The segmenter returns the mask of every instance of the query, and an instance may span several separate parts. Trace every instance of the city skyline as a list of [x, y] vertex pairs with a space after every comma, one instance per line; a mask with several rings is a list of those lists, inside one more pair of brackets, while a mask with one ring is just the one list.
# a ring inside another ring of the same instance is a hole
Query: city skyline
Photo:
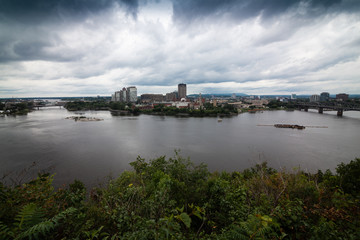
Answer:
[[[269, 94], [251, 94], [244, 92], [193, 92], [185, 95], [188, 96], [197, 96], [200, 94], [206, 95], [223, 96], [251, 97], [255, 96], [272, 97], [287, 97], [291, 98], [296, 97], [300, 97], [304, 98], [310, 97], [313, 95], [317, 95], [321, 96], [321, 94], [325, 93], [329, 94], [329, 98], [336, 98], [337, 95], [345, 94], [350, 96], [354, 98], [360, 98], [360, 93], [356, 93], [334, 92], [321, 92], [315, 90], [314, 92], [301, 94], [291, 93]], [[136, 90], [137, 97], [141, 97], [141, 95], [161, 95], [166, 98], [169, 95], [176, 94], [178, 97], [178, 89], [175, 90], [176, 87], [177, 89], [179, 84], [172, 89], [170, 87], [170, 92], [152, 92], [142, 91], [138, 92], [137, 86], [131, 86], [118, 88], [118, 90], [113, 89], [112, 93], [100, 95], [76, 95], [70, 96], [62, 95], [64, 96], [59, 95], [51, 96], [20, 96], [0, 97], [0, 99], [15, 99], [20, 98], [18, 99], [35, 98], [33, 99], [40, 98], [63, 98], [70, 97], [68, 98], [99, 97], [108, 97], [112, 99], [118, 98], [121, 91], [125, 91], [129, 88], [135, 88]], [[169, 96], [173, 99], [175, 97]]]
[[171, 93], [181, 81], [187, 84], [188, 94], [209, 93], [245, 93], [249, 95], [310, 95], [322, 92], [360, 94], [360, 2], [353, 0], [272, 1], [248, 0], [212, 1], [196, 0], [192, 1], [160, 0], [139, 1], [112, 0], [98, 1], [94, 0], [69, 2], [52, 0], [20, 1], [5, 0], [0, 3], [0, 98], [12, 97], [109, 96], [121, 86], [137, 86], [139, 95], [146, 93]]

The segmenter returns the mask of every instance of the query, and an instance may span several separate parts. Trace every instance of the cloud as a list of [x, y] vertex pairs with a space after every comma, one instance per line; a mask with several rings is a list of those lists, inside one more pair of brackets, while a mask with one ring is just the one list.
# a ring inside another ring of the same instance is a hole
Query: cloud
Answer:
[[112, 1], [108, 0], [100, 1], [91, 0], [87, 1], [6, 1], [0, 0], [0, 78], [1, 84], [0, 95], [14, 95], [6, 89], [18, 89], [19, 95], [45, 96], [54, 95], [109, 95], [114, 91], [124, 86], [137, 85], [139, 93], [176, 90], [176, 85], [180, 82], [188, 83], [189, 93], [208, 92], [243, 92], [251, 94], [293, 92], [297, 93], [314, 92], [327, 86], [330, 90], [355, 93], [360, 91], [359, 81], [360, 31], [359, 2], [351, 0], [317, 1], [266, 1], [254, 0], [192, 1], [184, 0]]
[[[173, 0], [174, 6], [174, 19], [179, 22], [188, 24], [198, 20], [211, 18], [220, 20], [224, 18], [238, 21], [260, 16], [264, 21], [282, 14], [292, 8], [301, 8], [302, 11], [298, 14], [307, 15], [317, 14], [316, 15], [327, 13], [326, 12], [332, 7], [336, 8], [342, 2], [349, 2], [349, 1], [335, 0], [311, 0], [307, 1], [297, 0], [275, 0], [271, 1], [263, 0], [198, 0], [197, 1], [191, 0]], [[352, 4], [356, 5], [355, 1], [351, 1], [348, 5]]]
[[71, 17], [75, 18], [80, 17], [85, 17], [108, 9], [113, 7], [116, 5], [123, 7], [127, 13], [136, 18], [139, 4], [137, 0], [85, 0], [87, 1], [81, 0], [34, 0], [30, 1], [26, 0], [0, 0], [0, 14], [2, 19], [6, 20], [19, 22], [30, 21], [30, 23], [37, 23], [49, 20], [61, 20], [65, 17]]
[[32, 1], [22, 0], [0, 0], [0, 27], [2, 30], [0, 33], [0, 62], [15, 61], [40, 60], [61, 61], [68, 61], [80, 57], [72, 52], [66, 51], [62, 54], [58, 52], [52, 54], [51, 49], [57, 48], [63, 44], [60, 36], [62, 31], [72, 25], [88, 21], [92, 19], [107, 13], [113, 9], [117, 10], [121, 9], [127, 15], [136, 19], [138, 10], [138, 0], [89, 0], [85, 1], [81, 0], [36, 0]]

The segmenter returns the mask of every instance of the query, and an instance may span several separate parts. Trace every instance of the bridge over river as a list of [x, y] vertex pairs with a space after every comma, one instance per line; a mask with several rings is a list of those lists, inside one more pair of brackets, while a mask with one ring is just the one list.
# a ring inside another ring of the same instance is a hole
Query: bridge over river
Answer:
[[296, 103], [295, 106], [300, 110], [304, 109], [304, 111], [308, 111], [308, 109], [317, 109], [319, 113], [323, 113], [324, 110], [332, 110], [337, 111], [337, 116], [342, 116], [344, 111], [360, 111], [360, 105], [358, 104], [351, 103], [345, 102], [310, 102], [306, 103]]
[[33, 106], [33, 108], [37, 108], [38, 110], [42, 107], [48, 107], [59, 106], [60, 108], [65, 106], [66, 102], [64, 101], [57, 101], [55, 102], [48, 103], [46, 102], [35, 102]]

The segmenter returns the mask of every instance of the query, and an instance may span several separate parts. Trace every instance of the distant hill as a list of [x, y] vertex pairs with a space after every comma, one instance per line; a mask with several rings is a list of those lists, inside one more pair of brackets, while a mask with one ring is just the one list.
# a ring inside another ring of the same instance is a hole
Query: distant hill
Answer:
[[[231, 97], [234, 93], [218, 93], [214, 94], [211, 93], [207, 94], [202, 94], [201, 93], [202, 97], [207, 98], [211, 98], [212, 96], [217, 97]], [[240, 97], [249, 96], [249, 95], [242, 93], [236, 93], [234, 94], [238, 97]], [[189, 94], [191, 95], [186, 95], [191, 98], [195, 98], [199, 97], [199, 94]]]

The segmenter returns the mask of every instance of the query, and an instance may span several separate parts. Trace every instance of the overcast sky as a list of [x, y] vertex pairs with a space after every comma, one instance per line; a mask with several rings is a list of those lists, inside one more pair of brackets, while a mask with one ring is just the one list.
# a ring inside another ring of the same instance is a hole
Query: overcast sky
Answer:
[[360, 92], [360, 0], [172, 0], [0, 0], [0, 97], [92, 96], [108, 95], [123, 87], [135, 85], [139, 93], [164, 93], [177, 90], [177, 83], [187, 83], [188, 94], [197, 93], [298, 94], [312, 94], [326, 91], [332, 94], [343, 92], [352, 94]]

